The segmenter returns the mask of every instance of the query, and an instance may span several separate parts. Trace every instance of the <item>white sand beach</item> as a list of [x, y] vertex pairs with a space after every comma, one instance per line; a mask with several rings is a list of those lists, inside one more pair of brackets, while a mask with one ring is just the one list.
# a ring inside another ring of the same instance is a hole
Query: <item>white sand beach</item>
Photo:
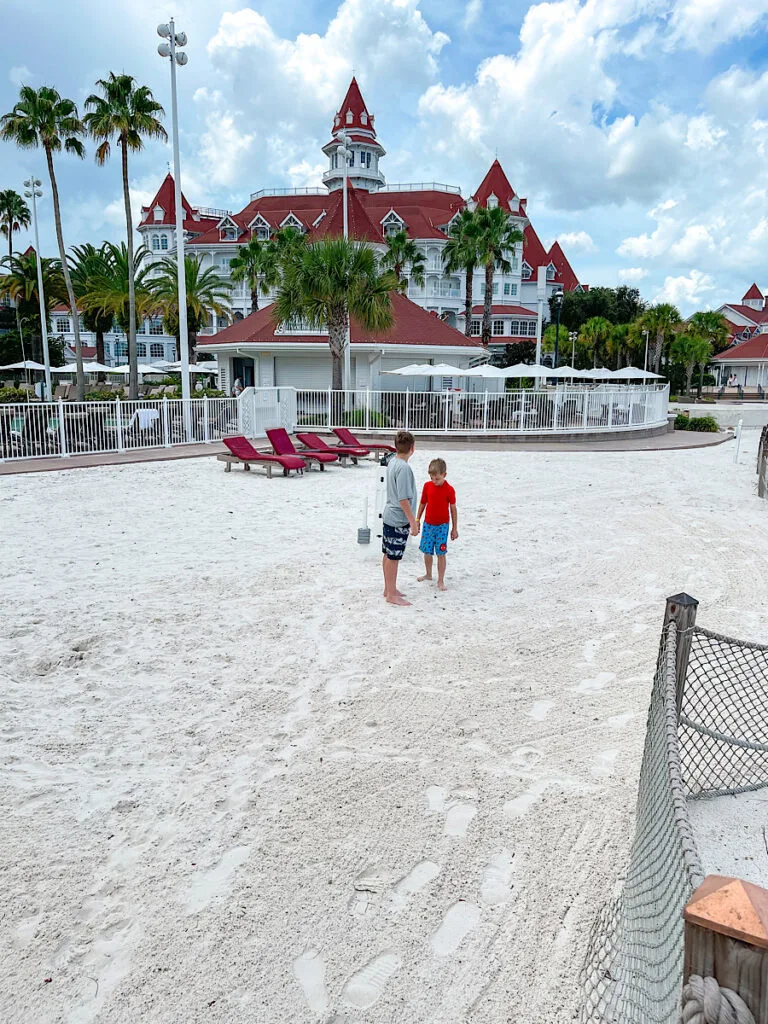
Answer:
[[[735, 466], [732, 445], [682, 452], [604, 453], [447, 452], [448, 476], [458, 493], [460, 540], [450, 547], [446, 594], [414, 581], [422, 563], [412, 543], [400, 571], [412, 609], [383, 604], [379, 546], [355, 543], [363, 495], [373, 500], [377, 468], [372, 464], [287, 479], [225, 470], [212, 458], [0, 478], [3, 593], [0, 644], [3, 839], [0, 1019], [15, 1024], [558, 1024], [576, 1019], [578, 973], [594, 913], [619, 885], [630, 839], [648, 702], [665, 597], [684, 588], [699, 600], [702, 625], [741, 638], [768, 643], [768, 503], [756, 499], [755, 432], [749, 432]], [[417, 481], [423, 481], [434, 446], [413, 457]]]

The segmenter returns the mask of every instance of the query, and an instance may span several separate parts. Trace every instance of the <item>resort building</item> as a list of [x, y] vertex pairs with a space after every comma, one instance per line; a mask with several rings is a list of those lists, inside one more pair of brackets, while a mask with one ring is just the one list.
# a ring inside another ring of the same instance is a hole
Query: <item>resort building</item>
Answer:
[[724, 304], [717, 310], [724, 315], [729, 325], [731, 346], [713, 358], [718, 384], [723, 384], [734, 374], [739, 386], [765, 388], [768, 384], [768, 310], [765, 296], [754, 282], [743, 297], [740, 303]]

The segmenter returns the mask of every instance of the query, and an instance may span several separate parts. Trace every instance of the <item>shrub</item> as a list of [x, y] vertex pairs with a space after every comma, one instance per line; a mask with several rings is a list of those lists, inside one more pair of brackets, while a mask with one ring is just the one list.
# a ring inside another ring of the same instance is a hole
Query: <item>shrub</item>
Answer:
[[344, 414], [344, 425], [353, 427], [364, 428], [367, 422], [370, 427], [389, 427], [389, 418], [373, 410], [358, 409]]
[[681, 413], [676, 416], [674, 425], [676, 430], [684, 430], [704, 432], [718, 432], [720, 428], [716, 419], [712, 416], [692, 417], [686, 412]]
[[670, 403], [675, 403], [679, 402], [679, 396], [675, 394], [673, 395], [671, 394], [669, 398]]
[[11, 387], [0, 387], [0, 403], [13, 403], [26, 402], [28, 398], [27, 392], [19, 388]]

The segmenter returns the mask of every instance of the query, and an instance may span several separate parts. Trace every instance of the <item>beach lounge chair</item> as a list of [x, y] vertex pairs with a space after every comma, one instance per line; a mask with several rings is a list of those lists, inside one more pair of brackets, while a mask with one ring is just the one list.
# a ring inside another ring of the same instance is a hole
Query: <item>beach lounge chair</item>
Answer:
[[391, 445], [380, 443], [370, 443], [368, 442], [364, 445], [359, 442], [348, 428], [343, 427], [333, 428], [333, 433], [338, 437], [341, 444], [339, 447], [366, 447], [374, 451], [384, 451], [394, 453], [397, 449]]
[[320, 452], [329, 452], [337, 455], [343, 465], [349, 458], [355, 465], [359, 458], [364, 458], [371, 455], [370, 449], [359, 447], [336, 446], [332, 447], [319, 435], [313, 432], [296, 432], [297, 439], [309, 450]]
[[266, 432], [268, 438], [273, 447], [275, 453], [280, 456], [292, 455], [301, 457], [310, 463], [317, 462], [321, 470], [325, 469], [325, 464], [337, 461], [340, 456], [332, 451], [317, 451], [305, 449], [297, 451], [285, 428], [269, 428]]
[[271, 478], [273, 467], [281, 466], [284, 476], [288, 476], [290, 471], [295, 470], [301, 475], [306, 467], [306, 461], [297, 455], [278, 455], [260, 452], [243, 436], [222, 437], [223, 443], [228, 450], [227, 454], [217, 455], [217, 460], [225, 462], [225, 471], [230, 473], [233, 463], [241, 463], [245, 471], [250, 470], [252, 464], [260, 465], [265, 469], [267, 477]]

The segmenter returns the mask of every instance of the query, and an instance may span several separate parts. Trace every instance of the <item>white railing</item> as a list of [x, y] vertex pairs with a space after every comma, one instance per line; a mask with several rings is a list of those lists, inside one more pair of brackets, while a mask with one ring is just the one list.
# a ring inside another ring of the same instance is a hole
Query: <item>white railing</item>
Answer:
[[644, 427], [657, 427], [667, 423], [668, 386], [602, 386], [598, 388], [549, 388], [541, 390], [521, 390], [501, 393], [485, 392], [338, 391], [297, 389], [296, 394], [296, 427], [327, 429], [346, 425], [365, 430], [409, 430], [415, 433], [446, 433], [559, 434], [627, 431]]
[[0, 459], [9, 460], [117, 452], [213, 441], [240, 432], [240, 408], [237, 398], [202, 398], [190, 400], [186, 418], [181, 400], [168, 398], [136, 401], [103, 401], [0, 404]]

